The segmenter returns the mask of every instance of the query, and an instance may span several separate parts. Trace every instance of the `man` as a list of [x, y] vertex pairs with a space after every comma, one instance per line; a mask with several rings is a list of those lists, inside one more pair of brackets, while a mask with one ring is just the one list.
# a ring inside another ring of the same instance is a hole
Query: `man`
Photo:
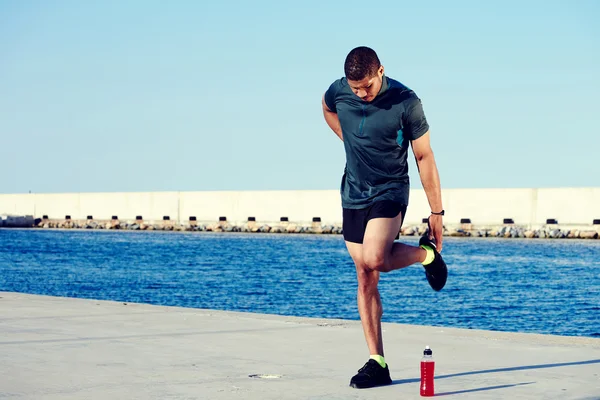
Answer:
[[[382, 306], [378, 288], [380, 272], [387, 272], [420, 263], [424, 266], [426, 278], [433, 289], [439, 292], [446, 284], [447, 268], [439, 253], [442, 249], [442, 221], [443, 211], [439, 176], [430, 143], [429, 129], [420, 100], [414, 92], [399, 82], [387, 77], [375, 51], [367, 47], [357, 47], [347, 55], [344, 66], [345, 77], [335, 81], [324, 94], [322, 102], [325, 121], [345, 145], [346, 164], [341, 185], [341, 194], [343, 213], [343, 233], [347, 249], [355, 264], [358, 282], [358, 308], [366, 341], [370, 352], [370, 358], [350, 381], [350, 387], [367, 388], [391, 383], [389, 369], [385, 361], [381, 328]], [[415, 156], [421, 180], [431, 208], [428, 234], [422, 237], [417, 247], [395, 242], [407, 209], [409, 194], [409, 182], [407, 158], [409, 143]]]

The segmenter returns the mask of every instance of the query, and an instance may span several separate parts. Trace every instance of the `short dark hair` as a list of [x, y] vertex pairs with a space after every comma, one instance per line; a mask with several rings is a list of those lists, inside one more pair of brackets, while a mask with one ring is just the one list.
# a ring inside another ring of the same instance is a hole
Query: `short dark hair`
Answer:
[[378, 57], [375, 51], [369, 47], [359, 46], [350, 51], [346, 58], [344, 68], [345, 74], [347, 79], [357, 81], [375, 75], [375, 74], [381, 65]]

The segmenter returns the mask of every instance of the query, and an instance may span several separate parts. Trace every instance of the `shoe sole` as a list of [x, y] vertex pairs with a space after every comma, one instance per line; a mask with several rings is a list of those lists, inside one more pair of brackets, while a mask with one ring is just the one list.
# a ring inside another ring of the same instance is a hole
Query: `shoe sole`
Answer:
[[[427, 270], [426, 272], [426, 278], [431, 288], [435, 291], [440, 291], [445, 287], [446, 281], [443, 282], [440, 287], [438, 287], [431, 281], [436, 279], [435, 277], [431, 278], [429, 277], [432, 275], [428, 275]], [[447, 274], [447, 271], [446, 272]]]
[[445, 286], [447, 280], [448, 272], [447, 267], [441, 256], [437, 251], [436, 243], [423, 236], [419, 242], [419, 246], [426, 245], [432, 248], [435, 253], [436, 258], [438, 257], [443, 264], [443, 268], [442, 273], [445, 277], [444, 281], [441, 286], [442, 287], [437, 288], [433, 285], [431, 281], [430, 276], [432, 276], [434, 280], [436, 279], [433, 274], [428, 272], [426, 266], [424, 266], [425, 270], [426, 278], [431, 287], [434, 291], [438, 291], [442, 290]]
[[354, 383], [351, 383], [349, 386], [356, 389], [365, 389], [377, 387], [382, 386], [386, 386], [392, 384], [392, 383], [391, 379], [388, 383], [382, 383], [374, 385], [368, 385], [364, 386], [362, 385], [358, 385]]

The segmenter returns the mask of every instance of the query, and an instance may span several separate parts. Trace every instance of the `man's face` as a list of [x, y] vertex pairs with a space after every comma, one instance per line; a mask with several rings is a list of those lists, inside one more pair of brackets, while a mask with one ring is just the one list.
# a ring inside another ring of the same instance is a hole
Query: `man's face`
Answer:
[[363, 79], [358, 81], [352, 80], [348, 80], [348, 83], [354, 93], [360, 98], [364, 101], [369, 102], [373, 100], [376, 97], [380, 90], [382, 85], [382, 78], [384, 69], [381, 65], [377, 72], [372, 76], [363, 78]]

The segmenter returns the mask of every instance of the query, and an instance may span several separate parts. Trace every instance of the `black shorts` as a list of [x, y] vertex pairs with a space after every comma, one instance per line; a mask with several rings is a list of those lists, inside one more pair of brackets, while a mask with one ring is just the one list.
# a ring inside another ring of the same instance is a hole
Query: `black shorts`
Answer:
[[375, 202], [367, 208], [357, 209], [343, 209], [343, 234], [345, 241], [362, 244], [367, 224], [369, 220], [376, 218], [393, 218], [402, 212], [402, 220], [404, 219], [408, 205], [388, 200], [382, 200]]

